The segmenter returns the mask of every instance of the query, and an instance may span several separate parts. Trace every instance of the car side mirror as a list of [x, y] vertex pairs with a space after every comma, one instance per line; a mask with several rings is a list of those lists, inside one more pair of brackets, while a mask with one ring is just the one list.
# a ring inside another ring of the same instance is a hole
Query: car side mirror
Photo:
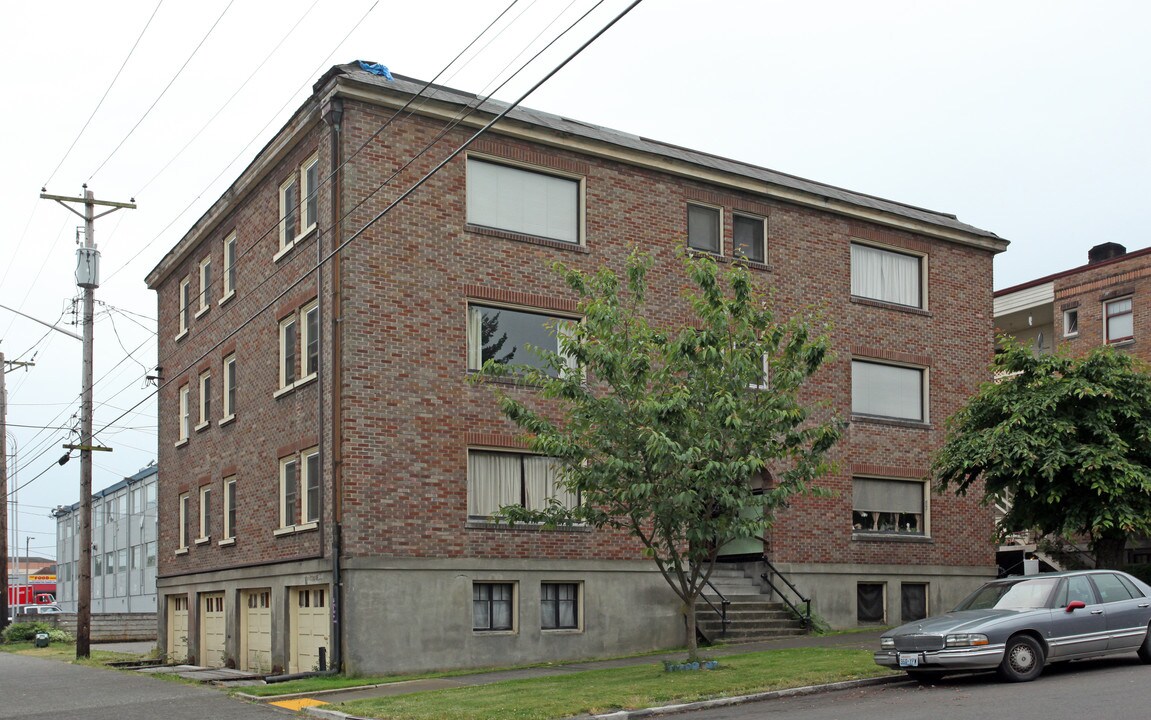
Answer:
[[1065, 612], [1070, 613], [1078, 609], [1082, 609], [1086, 607], [1086, 604], [1082, 601], [1076, 600], [1070, 602], [1066, 608]]

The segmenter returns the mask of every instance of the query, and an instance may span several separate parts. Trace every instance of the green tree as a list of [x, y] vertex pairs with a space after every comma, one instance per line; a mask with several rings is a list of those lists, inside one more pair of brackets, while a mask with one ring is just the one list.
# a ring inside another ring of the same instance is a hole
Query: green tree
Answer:
[[[585, 523], [598, 528], [621, 528], [638, 538], [684, 606], [690, 657], [697, 657], [695, 604], [713, 569], [718, 549], [728, 540], [761, 535], [775, 512], [795, 494], [814, 491], [813, 480], [830, 469], [825, 454], [840, 437], [840, 424], [829, 410], [820, 421], [797, 399], [801, 384], [821, 366], [830, 348], [827, 334], [812, 334], [810, 321], [795, 318], [778, 324], [744, 266], [721, 273], [713, 260], [684, 258], [684, 266], [695, 288], [687, 295], [694, 317], [681, 325], [663, 327], [650, 323], [644, 311], [651, 258], [632, 254], [623, 280], [607, 268], [590, 275], [557, 264], [556, 269], [578, 296], [583, 321], [558, 327], [560, 352], [533, 348], [545, 358], [546, 368], [485, 364], [484, 374], [510, 376], [539, 391], [525, 396], [500, 392], [502, 411], [524, 431], [532, 450], [560, 459], [562, 483], [581, 497], [580, 506], [568, 509], [553, 501], [543, 512], [514, 506], [501, 509], [500, 516], [509, 522]], [[770, 482], [760, 495], [753, 490], [753, 480], [770, 472]], [[750, 518], [748, 509], [762, 509], [762, 518]]]
[[1032, 529], [1044, 534], [1088, 536], [1098, 567], [1119, 567], [1128, 535], [1151, 533], [1151, 379], [1136, 358], [1107, 346], [1078, 359], [1062, 354], [1037, 356], [1021, 344], [1007, 344], [992, 366], [1000, 381], [986, 384], [949, 422], [947, 440], [933, 462], [933, 474], [941, 490], [954, 489], [957, 493], [982, 492], [985, 502], [1010, 498], [1010, 508], [1001, 526], [1006, 530]]

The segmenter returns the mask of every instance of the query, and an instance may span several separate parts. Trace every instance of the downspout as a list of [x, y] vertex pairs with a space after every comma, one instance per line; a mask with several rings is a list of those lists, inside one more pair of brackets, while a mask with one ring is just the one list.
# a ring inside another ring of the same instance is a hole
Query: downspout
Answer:
[[[342, 633], [342, 581], [340, 561], [342, 549], [342, 345], [339, 327], [342, 313], [341, 298], [341, 253], [333, 255], [330, 275], [332, 292], [331, 314], [332, 346], [330, 369], [332, 405], [331, 475], [332, 481], [331, 520], [331, 625], [330, 634], [331, 654], [329, 667], [336, 673], [343, 670]], [[342, 239], [342, 154], [341, 131], [343, 111], [343, 98], [331, 97], [322, 106], [323, 118], [330, 128], [330, 195], [332, 248], [338, 247]], [[324, 422], [323, 386], [321, 381], [319, 410], [320, 444], [322, 454]], [[317, 242], [317, 275], [319, 279], [324, 254], [321, 243]], [[321, 310], [320, 315], [319, 332], [322, 349], [323, 328], [326, 323], [325, 316]], [[324, 459], [321, 454], [320, 464], [324, 467]]]

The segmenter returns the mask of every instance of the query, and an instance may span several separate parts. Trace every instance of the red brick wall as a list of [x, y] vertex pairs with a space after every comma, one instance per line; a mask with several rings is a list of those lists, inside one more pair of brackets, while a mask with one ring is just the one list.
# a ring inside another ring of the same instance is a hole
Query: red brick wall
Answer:
[[[464, 156], [455, 159], [407, 201], [363, 232], [343, 253], [342, 372], [345, 553], [351, 556], [639, 559], [638, 543], [618, 533], [467, 527], [467, 449], [470, 444], [516, 446], [516, 429], [499, 414], [491, 388], [468, 383], [466, 349], [467, 299], [496, 297], [553, 310], [570, 310], [574, 299], [549, 267], [557, 261], [589, 271], [606, 264], [620, 270], [633, 247], [653, 252], [652, 314], [662, 321], [686, 317], [681, 295], [686, 283], [677, 254], [685, 245], [687, 200], [725, 206], [724, 253], [731, 256], [732, 208], [768, 216], [768, 262], [752, 270], [764, 289], [774, 291], [780, 317], [821, 305], [831, 320], [837, 357], [820, 372], [809, 391], [850, 420], [850, 364], [852, 353], [916, 359], [930, 369], [930, 424], [921, 427], [854, 419], [836, 453], [841, 470], [821, 483], [838, 494], [829, 498], [797, 500], [781, 517], [771, 538], [774, 557], [782, 561], [981, 565], [992, 563], [992, 516], [973, 499], [931, 498], [931, 540], [912, 542], [851, 540], [851, 473], [861, 471], [921, 478], [943, 436], [943, 422], [985, 377], [991, 350], [991, 254], [617, 163], [493, 136], [472, 150], [575, 172], [586, 177], [585, 245], [576, 247], [466, 226]], [[278, 185], [318, 147], [324, 177], [329, 169], [327, 130], [319, 126], [252, 194], [240, 199], [233, 215], [159, 287], [160, 353], [166, 382], [186, 366], [196, 408], [195, 370], [199, 353], [207, 352], [218, 394], [220, 359], [229, 347], [207, 349], [255, 315], [234, 337], [241, 383], [236, 422], [193, 434], [187, 446], [175, 449], [179, 381], [166, 384], [160, 393], [161, 513], [160, 576], [322, 554], [326, 540], [319, 531], [274, 538], [278, 517], [278, 449], [317, 435], [317, 384], [276, 400], [279, 312], [316, 296], [311, 278], [276, 303], [271, 299], [315, 263], [315, 240], [309, 240], [275, 264]], [[345, 169], [343, 189], [347, 233], [358, 231], [469, 134], [454, 132], [382, 190], [379, 186], [442, 128], [439, 123], [418, 119], [395, 123]], [[928, 310], [910, 311], [850, 299], [849, 244], [856, 237], [928, 253]], [[239, 478], [239, 526], [234, 547], [193, 546], [187, 555], [176, 556], [176, 494], [192, 491], [192, 518], [196, 518], [195, 478], [209, 477], [218, 489], [223, 467], [235, 467]], [[210, 250], [216, 279], [222, 270], [221, 239], [232, 226], [240, 229], [239, 289], [235, 299], [192, 321], [189, 337], [174, 343], [178, 281]], [[344, 124], [344, 155], [352, 153], [391, 113], [347, 100]], [[321, 194], [321, 228], [330, 216], [326, 188]]]
[[[1089, 266], [1079, 272], [1055, 279], [1054, 325], [1060, 341], [1076, 355], [1082, 355], [1105, 343], [1104, 305], [1106, 301], [1129, 295], [1133, 297], [1134, 340], [1116, 345], [1147, 362], [1151, 362], [1151, 315], [1148, 311], [1148, 298], [1151, 291], [1151, 254], [1139, 253], [1094, 266]], [[1078, 336], [1063, 337], [1063, 311], [1073, 307], [1078, 310]]]

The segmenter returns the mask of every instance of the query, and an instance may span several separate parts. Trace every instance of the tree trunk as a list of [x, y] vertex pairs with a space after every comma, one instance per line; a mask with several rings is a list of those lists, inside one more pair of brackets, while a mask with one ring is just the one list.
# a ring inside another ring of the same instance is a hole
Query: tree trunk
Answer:
[[691, 594], [685, 602], [685, 617], [687, 633], [687, 645], [688, 661], [693, 662], [698, 660], [698, 645], [696, 615], [695, 611], [696, 607], [697, 594]]
[[1092, 550], [1095, 556], [1095, 568], [1100, 569], [1120, 569], [1124, 564], [1124, 551], [1127, 538], [1125, 534], [1096, 537], [1092, 544]]

